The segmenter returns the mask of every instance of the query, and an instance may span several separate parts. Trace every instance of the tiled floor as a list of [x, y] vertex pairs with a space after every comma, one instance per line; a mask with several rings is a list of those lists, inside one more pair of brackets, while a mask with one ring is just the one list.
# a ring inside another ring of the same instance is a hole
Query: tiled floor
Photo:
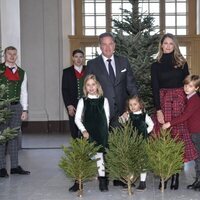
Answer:
[[[69, 193], [68, 188], [72, 185], [72, 181], [68, 178], [66, 178], [62, 170], [58, 167], [58, 163], [62, 155], [62, 151], [60, 148], [61, 144], [68, 145], [69, 137], [63, 134], [46, 134], [40, 135], [36, 134], [28, 135], [29, 134], [23, 136], [22, 149], [19, 154], [20, 160], [20, 164], [26, 169], [30, 170], [31, 172], [30, 176], [16, 175], [10, 175], [9, 178], [0, 178], [0, 200], [71, 200], [75, 199], [90, 200], [159, 200], [200, 200], [200, 191], [187, 190], [186, 186], [193, 181], [192, 177], [194, 173], [192, 162], [190, 166], [188, 166], [187, 173], [182, 172], [180, 179], [180, 188], [176, 191], [171, 191], [168, 187], [163, 194], [158, 189], [158, 185], [159, 179], [154, 177], [152, 174], [148, 174], [147, 183], [147, 189], [143, 192], [137, 192], [134, 188], [134, 193], [132, 196], [128, 196], [127, 191], [122, 189], [121, 187], [114, 187], [110, 181], [108, 192], [103, 193], [98, 190], [98, 181], [95, 179], [89, 182], [84, 183], [84, 194], [82, 198], [77, 197], [77, 193]], [[8, 169], [9, 167], [9, 161], [8, 163]]]

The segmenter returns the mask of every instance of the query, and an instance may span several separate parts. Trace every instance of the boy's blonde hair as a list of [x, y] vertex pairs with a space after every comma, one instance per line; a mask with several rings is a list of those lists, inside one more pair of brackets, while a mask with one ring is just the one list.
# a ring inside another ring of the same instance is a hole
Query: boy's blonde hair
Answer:
[[98, 80], [97, 80], [95, 75], [91, 74], [90, 74], [86, 76], [84, 80], [83, 91], [85, 97], [87, 97], [88, 93], [86, 90], [86, 84], [88, 80], [92, 79], [97, 85], [97, 95], [102, 96], [103, 96], [103, 91], [101, 86]]
[[183, 80], [184, 85], [190, 84], [188, 83], [193, 82], [195, 87], [196, 88], [200, 88], [200, 76], [198, 75], [188, 75], [184, 80], [184, 82]]

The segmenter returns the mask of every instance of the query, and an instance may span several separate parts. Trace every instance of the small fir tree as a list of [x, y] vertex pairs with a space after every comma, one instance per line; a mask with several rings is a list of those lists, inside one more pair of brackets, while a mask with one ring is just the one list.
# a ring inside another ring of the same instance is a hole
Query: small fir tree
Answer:
[[145, 148], [145, 142], [141, 135], [138, 135], [138, 133], [134, 128], [130, 122], [123, 124], [122, 127], [114, 128], [109, 135], [108, 143], [109, 145], [109, 149], [107, 150], [106, 159], [106, 167], [108, 171], [109, 177], [112, 179], [118, 179], [127, 184], [128, 186], [128, 194], [131, 195], [132, 193], [131, 184], [134, 183], [140, 174], [144, 169], [147, 169], [146, 155]]
[[[9, 109], [9, 106], [10, 102], [14, 100], [14, 99], [5, 100], [4, 97], [6, 95], [7, 89], [5, 85], [3, 84], [1, 85], [0, 86], [0, 124], [1, 128], [0, 135], [0, 144], [3, 144], [17, 136], [17, 127], [16, 129], [12, 129], [8, 127], [9, 128], [3, 128], [8, 126], [6, 126], [7, 121], [11, 115], [12, 114]], [[0, 74], [2, 73], [1, 71]]]
[[123, 20], [113, 19], [113, 26], [116, 44], [116, 54], [122, 55], [128, 58], [132, 68], [135, 77], [138, 90], [139, 93], [146, 105], [145, 107], [149, 112], [153, 112], [153, 105], [151, 85], [150, 68], [151, 64], [155, 61], [153, 56], [157, 53], [158, 49], [158, 43], [161, 36], [155, 32], [154, 18], [149, 14], [143, 13], [139, 13], [139, 5], [138, 0], [129, 0], [130, 4], [131, 11], [126, 9], [122, 9]]
[[67, 176], [79, 182], [79, 191], [78, 196], [82, 196], [83, 192], [82, 183], [87, 180], [91, 179], [92, 177], [96, 176], [98, 168], [96, 163], [98, 159], [94, 159], [94, 157], [99, 150], [100, 150], [101, 146], [96, 146], [96, 144], [94, 143], [89, 143], [87, 139], [82, 138], [80, 139], [76, 138], [78, 139], [72, 139], [70, 143], [70, 147], [67, 147], [63, 146], [64, 155], [61, 159], [59, 163], [60, 168], [62, 168]]
[[147, 144], [146, 145], [146, 151], [147, 153], [149, 166], [151, 170], [152, 170], [154, 174], [160, 177], [162, 185], [161, 191], [163, 192], [164, 190], [164, 182], [168, 180], [173, 174], [180, 172], [182, 167], [183, 167], [184, 144], [176, 138], [175, 139], [171, 137], [170, 130], [163, 130], [161, 129], [159, 134], [158, 135], [154, 134], [149, 139]]

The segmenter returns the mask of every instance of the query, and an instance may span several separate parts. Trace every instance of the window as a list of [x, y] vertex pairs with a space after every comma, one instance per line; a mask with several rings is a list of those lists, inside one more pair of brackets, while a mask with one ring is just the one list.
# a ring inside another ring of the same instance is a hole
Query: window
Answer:
[[[200, 58], [198, 55], [200, 43], [200, 36], [196, 34], [198, 14], [196, 7], [199, 0], [137, 0], [133, 1], [138, 8], [138, 12], [146, 15], [150, 13], [154, 18], [154, 24], [156, 28], [155, 32], [161, 31], [161, 33], [169, 32], [177, 35], [178, 40], [181, 46], [181, 51], [186, 58], [190, 66], [192, 66], [192, 73], [200, 73], [198, 67], [200, 64]], [[128, 0], [74, 0], [75, 4], [75, 36], [69, 36], [71, 48], [71, 53], [73, 49], [80, 48], [85, 51], [86, 61], [90, 59], [95, 57], [97, 53], [101, 53], [98, 47], [98, 35], [103, 32], [108, 31], [112, 31], [113, 24], [112, 19], [123, 19], [122, 13], [121, 9], [125, 9], [129, 10], [132, 9]]]
[[[152, 14], [155, 20], [156, 32], [160, 31], [159, 30], [172, 33], [176, 35], [186, 35], [188, 27], [187, 24], [187, 0], [139, 0], [135, 1], [138, 8], [139, 13], [148, 14]], [[122, 20], [123, 16], [122, 9], [126, 9], [128, 10], [132, 9], [131, 5], [128, 0], [84, 0], [83, 3], [83, 35], [98, 35], [103, 32], [108, 31], [113, 26], [112, 19]]]
[[83, 25], [83, 34], [86, 35], [98, 35], [101, 33], [106, 31], [106, 0], [84, 0], [83, 3], [83, 18], [84, 20]]

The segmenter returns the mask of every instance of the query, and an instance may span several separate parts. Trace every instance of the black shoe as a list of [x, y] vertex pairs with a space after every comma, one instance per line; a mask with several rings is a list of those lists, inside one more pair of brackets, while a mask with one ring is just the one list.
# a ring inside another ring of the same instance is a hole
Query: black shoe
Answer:
[[30, 173], [30, 171], [26, 171], [20, 166], [19, 166], [15, 168], [11, 168], [11, 174], [16, 174], [25, 175], [29, 175]]
[[3, 169], [0, 169], [0, 177], [8, 177], [9, 176], [6, 169], [5, 168], [1, 168]]
[[144, 191], [146, 188], [146, 182], [144, 181], [140, 181], [139, 185], [136, 189], [139, 191]]
[[194, 182], [186, 187], [188, 188], [186, 189], [194, 189], [194, 187], [198, 184], [199, 180], [197, 177]]
[[[79, 189], [79, 184], [76, 180], [73, 186], [69, 188], [69, 192], [77, 192]], [[82, 187], [83, 189], [83, 186]]]
[[200, 192], [200, 180], [195, 184], [194, 189], [195, 190], [199, 190]]
[[[167, 184], [168, 180], [166, 181], [164, 181], [164, 189], [166, 189], [167, 188]], [[162, 183], [160, 179], [159, 187], [158, 187], [161, 191], [162, 185]]]
[[98, 177], [99, 183], [99, 190], [102, 192], [104, 192], [108, 191], [108, 181], [107, 177]]
[[179, 174], [177, 173], [174, 175], [172, 175], [171, 182], [171, 184], [170, 189], [172, 190], [174, 190], [172, 189], [177, 190], [179, 186]]
[[119, 180], [113, 180], [113, 186], [121, 186], [126, 187], [128, 185], [123, 182]]

